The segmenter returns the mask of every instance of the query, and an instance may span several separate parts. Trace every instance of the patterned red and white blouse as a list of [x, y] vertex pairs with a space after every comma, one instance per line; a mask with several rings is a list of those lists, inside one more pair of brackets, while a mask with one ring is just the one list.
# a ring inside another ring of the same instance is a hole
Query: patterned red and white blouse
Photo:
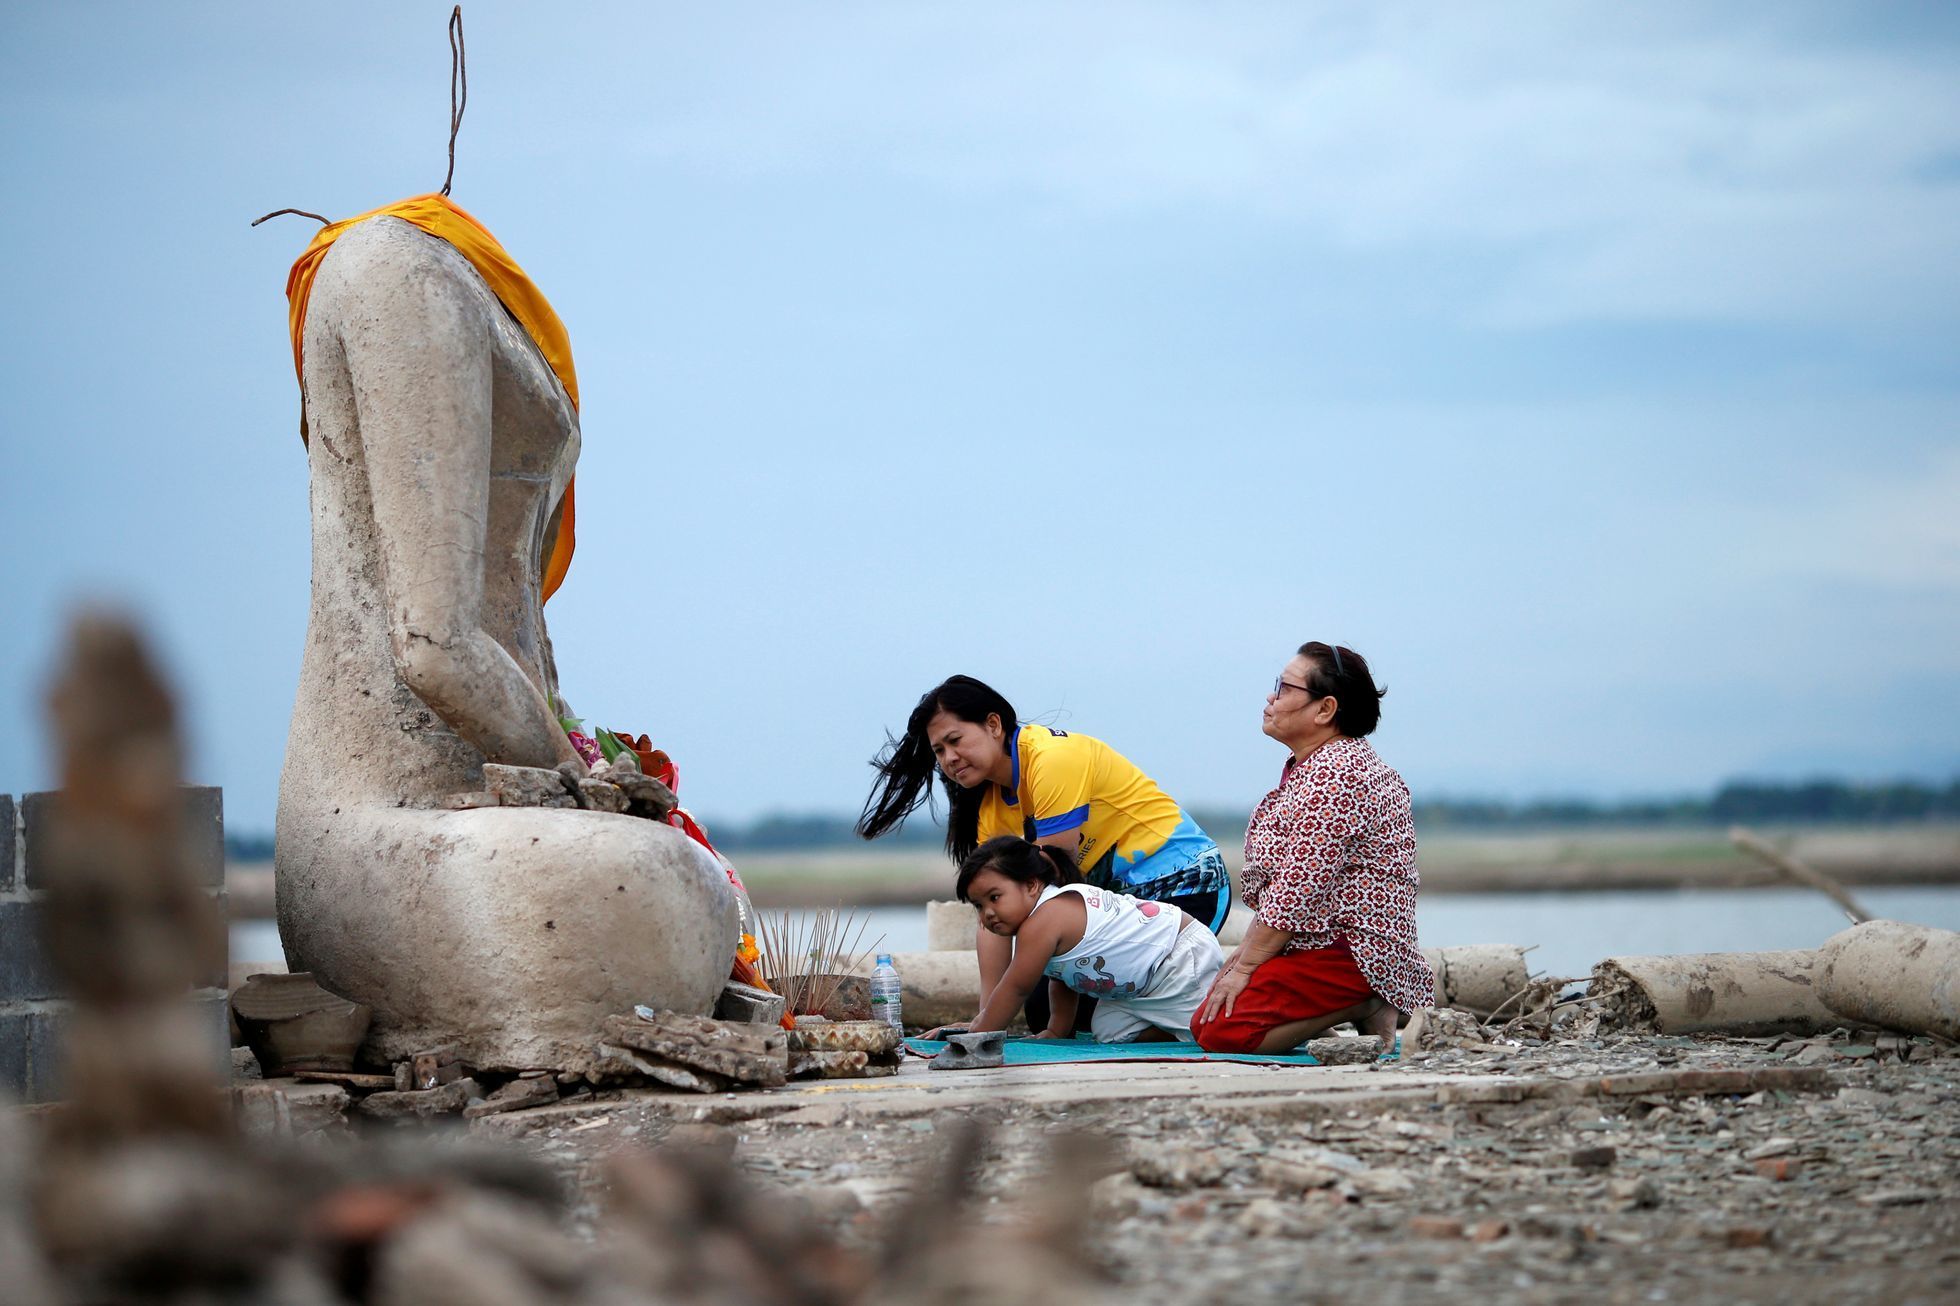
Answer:
[[1417, 943], [1415, 910], [1419, 879], [1409, 790], [1397, 772], [1383, 763], [1366, 739], [1341, 736], [1326, 743], [1300, 762], [1289, 759], [1278, 786], [1266, 795], [1252, 815], [1245, 838], [1242, 897], [1266, 926], [1293, 934], [1285, 952], [1327, 948], [1343, 936], [1372, 990], [1403, 1012], [1434, 1004], [1434, 976]]

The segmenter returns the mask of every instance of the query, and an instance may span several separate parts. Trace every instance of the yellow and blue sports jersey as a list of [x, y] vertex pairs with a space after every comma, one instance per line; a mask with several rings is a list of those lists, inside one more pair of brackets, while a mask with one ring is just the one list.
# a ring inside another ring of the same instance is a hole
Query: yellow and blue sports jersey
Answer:
[[1082, 837], [1077, 859], [1090, 883], [1161, 901], [1170, 897], [1224, 890], [1229, 882], [1218, 846], [1152, 779], [1102, 740], [1037, 725], [1022, 726], [1008, 741], [1013, 773], [1009, 786], [987, 785], [979, 814], [978, 837], [982, 842], [1006, 833], [1030, 839], [1079, 830]]

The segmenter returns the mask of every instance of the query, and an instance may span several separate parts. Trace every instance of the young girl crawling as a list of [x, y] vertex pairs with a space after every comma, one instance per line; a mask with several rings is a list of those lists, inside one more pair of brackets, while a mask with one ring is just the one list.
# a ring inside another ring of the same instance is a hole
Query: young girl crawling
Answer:
[[1014, 940], [1011, 964], [968, 1027], [973, 1033], [1004, 1029], [1045, 975], [1049, 983], [1050, 1021], [1037, 1038], [1072, 1038], [1078, 993], [1097, 998], [1090, 1029], [1098, 1042], [1183, 1040], [1223, 961], [1219, 945], [1208, 927], [1175, 906], [1135, 898], [1082, 882], [1080, 872], [1064, 851], [1002, 835], [980, 846], [961, 866], [956, 884], [958, 896], [975, 907], [985, 930]]

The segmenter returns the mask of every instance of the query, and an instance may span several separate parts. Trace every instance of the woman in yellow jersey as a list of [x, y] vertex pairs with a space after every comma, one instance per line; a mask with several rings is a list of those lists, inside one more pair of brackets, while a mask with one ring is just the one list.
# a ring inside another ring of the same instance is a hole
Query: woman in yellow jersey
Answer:
[[[937, 771], [949, 802], [946, 848], [957, 865], [987, 839], [1010, 834], [1057, 848], [1075, 860], [1088, 882], [1135, 898], [1175, 905], [1218, 933], [1230, 908], [1230, 882], [1222, 855], [1214, 841], [1147, 775], [1099, 738], [1019, 722], [1012, 705], [994, 689], [971, 677], [955, 675], [923, 696], [911, 712], [903, 737], [891, 739], [873, 764], [880, 775], [855, 828], [867, 840], [896, 828], [931, 795], [931, 781]], [[1004, 976], [1012, 955], [1012, 940], [975, 928], [983, 996]], [[1036, 1033], [1046, 1022], [1046, 993], [1038, 993], [1028, 1015]]]

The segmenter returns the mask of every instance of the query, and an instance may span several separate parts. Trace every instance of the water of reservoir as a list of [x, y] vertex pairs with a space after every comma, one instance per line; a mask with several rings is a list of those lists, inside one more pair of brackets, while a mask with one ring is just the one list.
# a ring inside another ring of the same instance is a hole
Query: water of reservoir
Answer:
[[[1482, 943], [1538, 945], [1528, 959], [1533, 972], [1582, 977], [1606, 956], [1727, 951], [1755, 951], [1815, 947], [1848, 923], [1842, 913], [1819, 893], [1794, 889], [1693, 890], [1689, 889], [1439, 895], [1421, 900], [1417, 924], [1424, 947]], [[1960, 930], [1960, 886], [1860, 888], [1853, 892], [1876, 916]], [[855, 915], [869, 921], [863, 937], [868, 951], [875, 936], [883, 935], [880, 951], [919, 952], [927, 947], [923, 907], [859, 908]], [[271, 921], [241, 921], [231, 926], [231, 957], [238, 961], [276, 959], [283, 955]]]

